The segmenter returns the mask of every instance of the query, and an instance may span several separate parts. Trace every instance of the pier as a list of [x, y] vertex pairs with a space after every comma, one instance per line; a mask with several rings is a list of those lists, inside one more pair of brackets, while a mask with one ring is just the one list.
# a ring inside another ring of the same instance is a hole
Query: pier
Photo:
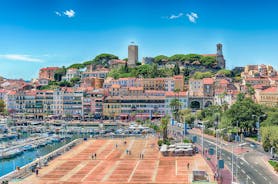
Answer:
[[68, 151], [73, 147], [79, 144], [84, 140], [82, 139], [77, 139], [73, 141], [50, 153], [37, 159], [34, 161], [8, 174], [1, 177], [0, 178], [0, 182], [5, 181], [19, 180], [22, 178], [24, 178], [32, 174], [32, 170], [36, 167], [38, 166], [41, 167], [47, 165], [49, 161], [53, 160], [56, 157], [63, 154]]

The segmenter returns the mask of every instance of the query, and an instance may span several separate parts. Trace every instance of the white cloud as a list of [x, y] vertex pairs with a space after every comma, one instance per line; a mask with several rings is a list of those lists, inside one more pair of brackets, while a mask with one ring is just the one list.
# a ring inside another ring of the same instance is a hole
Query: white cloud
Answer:
[[70, 18], [74, 17], [75, 15], [75, 11], [71, 9], [69, 10], [65, 10], [67, 11], [63, 12], [63, 14]]
[[197, 14], [193, 12], [189, 13], [186, 14], [186, 15], [188, 18], [190, 22], [195, 23], [197, 22], [195, 21], [199, 18]]
[[54, 13], [58, 16], [62, 16], [63, 15], [59, 12], [57, 11]]
[[12, 54], [3, 54], [5, 55], [0, 55], [0, 58], [10, 60], [22, 61], [27, 62], [32, 62], [39, 63], [44, 61], [38, 58], [35, 58], [29, 55]]
[[171, 19], [176, 19], [180, 18], [185, 14], [182, 13], [177, 14], [179, 15], [172, 15], [168, 18]]

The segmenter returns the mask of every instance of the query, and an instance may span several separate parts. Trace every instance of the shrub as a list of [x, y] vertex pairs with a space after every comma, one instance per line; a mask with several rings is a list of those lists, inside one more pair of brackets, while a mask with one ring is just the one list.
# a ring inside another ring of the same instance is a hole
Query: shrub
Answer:
[[162, 146], [163, 142], [163, 140], [158, 140], [157, 144], [159, 145], [157, 146]]
[[276, 161], [274, 161], [270, 160], [269, 163], [272, 167], [273, 166], [274, 169], [277, 173], [278, 171], [278, 162]]
[[191, 143], [193, 141], [185, 138], [183, 141], [185, 143]]

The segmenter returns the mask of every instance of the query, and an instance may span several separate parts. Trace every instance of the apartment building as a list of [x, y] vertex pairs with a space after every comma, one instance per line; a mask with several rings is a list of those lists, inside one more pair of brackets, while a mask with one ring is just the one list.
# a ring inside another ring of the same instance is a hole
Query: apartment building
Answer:
[[278, 107], [278, 87], [272, 87], [268, 88], [264, 90], [263, 90], [259, 93], [260, 97], [258, 103], [260, 103], [260, 104], [272, 107]]
[[47, 79], [51, 81], [54, 81], [54, 76], [56, 71], [60, 69], [59, 67], [47, 67], [45, 68], [41, 68], [39, 72], [39, 79]]

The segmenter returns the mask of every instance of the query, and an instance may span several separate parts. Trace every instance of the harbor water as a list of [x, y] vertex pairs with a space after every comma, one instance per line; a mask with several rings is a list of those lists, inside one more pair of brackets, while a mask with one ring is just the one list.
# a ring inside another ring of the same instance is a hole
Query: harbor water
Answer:
[[21, 167], [35, 160], [40, 158], [40, 157], [45, 155], [59, 148], [75, 139], [76, 139], [82, 136], [73, 136], [73, 137], [66, 139], [63, 140], [59, 142], [54, 142], [43, 147], [39, 147], [35, 149], [26, 151], [25, 150], [22, 154], [10, 159], [0, 159], [0, 177], [9, 173], [13, 171], [18, 167]]

